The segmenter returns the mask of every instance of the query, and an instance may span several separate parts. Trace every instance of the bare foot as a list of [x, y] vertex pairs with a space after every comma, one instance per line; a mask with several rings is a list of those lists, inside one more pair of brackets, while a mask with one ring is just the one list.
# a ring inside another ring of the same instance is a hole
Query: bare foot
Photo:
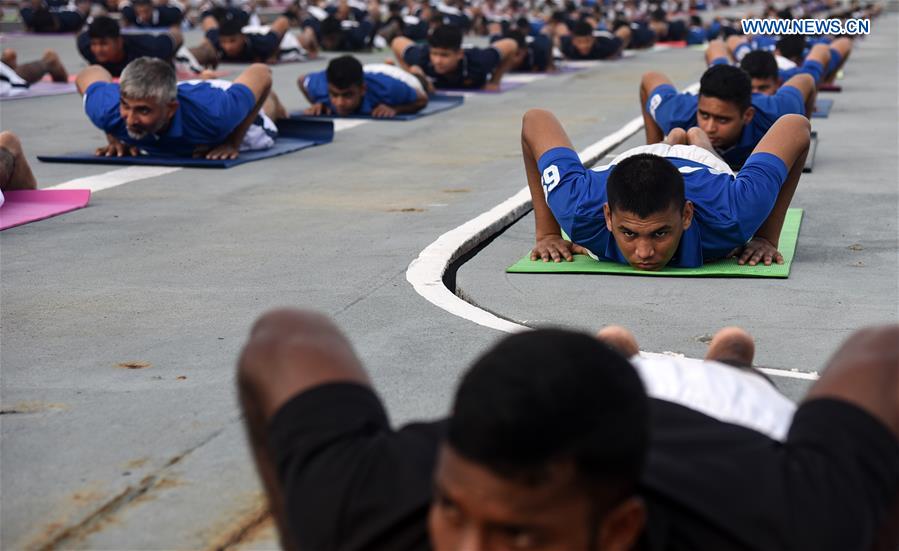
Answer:
[[744, 330], [738, 327], [731, 326], [723, 328], [716, 333], [711, 342], [705, 360], [718, 361], [744, 367], [752, 366], [755, 345], [752, 336]]
[[68, 82], [68, 74], [58, 55], [55, 51], [48, 49], [44, 53], [42, 60], [45, 65], [47, 70], [54, 82]]
[[15, 50], [11, 48], [3, 49], [2, 55], [0, 55], [0, 60], [5, 64], [14, 70], [16, 69], [17, 65], [17, 54]]
[[633, 334], [622, 326], [613, 325], [602, 328], [596, 335], [597, 339], [614, 348], [619, 352], [629, 358], [635, 355], [639, 354], [639, 346]]

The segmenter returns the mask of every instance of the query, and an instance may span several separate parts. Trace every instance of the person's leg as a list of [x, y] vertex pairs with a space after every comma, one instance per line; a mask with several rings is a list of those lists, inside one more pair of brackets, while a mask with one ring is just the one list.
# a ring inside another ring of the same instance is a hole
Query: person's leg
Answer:
[[397, 61], [403, 69], [409, 71], [411, 68], [406, 62], [404, 58], [404, 53], [408, 47], [414, 45], [414, 42], [410, 39], [403, 36], [398, 36], [391, 42], [390, 46]]
[[632, 333], [624, 327], [615, 325], [611, 325], [603, 328], [597, 332], [596, 338], [614, 348], [620, 353], [628, 358], [639, 354], [639, 346], [636, 339]]
[[614, 35], [620, 39], [622, 44], [620, 50], [619, 48], [618, 54], [622, 53], [624, 49], [628, 48], [632, 37], [632, 31], [629, 26], [622, 26], [614, 32]]
[[0, 60], [5, 64], [14, 70], [16, 69], [17, 65], [17, 51], [11, 48], [6, 48], [8, 49], [4, 49], [0, 55]]
[[292, 550], [297, 548], [287, 523], [284, 495], [268, 441], [268, 426], [277, 411], [292, 398], [313, 387], [334, 382], [352, 382], [368, 386], [369, 381], [349, 342], [327, 318], [315, 313], [293, 310], [276, 310], [263, 315], [255, 324], [238, 361], [237, 380], [239, 399], [244, 415], [248, 437], [255, 463], [268, 498], [271, 512], [279, 531], [282, 548]]
[[661, 142], [665, 136], [663, 131], [646, 108], [646, 106], [649, 96], [656, 87], [663, 84], [674, 85], [666, 75], [656, 72], [647, 72], [642, 77], [639, 92], [641, 112], [643, 116], [646, 139], [646, 143], [649, 144]]
[[688, 140], [687, 132], [683, 129], [679, 128], [674, 128], [669, 132], [664, 141], [667, 145], [688, 145]]
[[288, 30], [290, 26], [290, 22], [288, 18], [284, 16], [280, 16], [270, 25], [270, 32], [273, 32], [278, 35], [279, 39], [280, 40]]
[[44, 75], [49, 73], [55, 82], [68, 82], [68, 74], [59, 57], [55, 51], [48, 49], [40, 60], [15, 66], [16, 73], [29, 83], [34, 83], [42, 79]]
[[36, 180], [26, 159], [20, 142], [16, 135], [9, 131], [0, 132], [0, 151], [2, 159], [0, 163], [0, 188], [5, 191], [11, 190], [36, 189], [37, 185]]
[[263, 105], [263, 112], [273, 121], [278, 121], [276, 120], [287, 118], [288, 115], [285, 108], [274, 91], [272, 90], [269, 94]]
[[840, 69], [844, 66], [850, 55], [852, 50], [853, 43], [850, 38], [843, 37], [837, 39], [832, 42], [829, 49], [832, 56], [839, 58], [834, 67], [824, 67], [828, 71], [823, 80], [828, 83], [832, 83]]
[[739, 367], [751, 367], [754, 357], [755, 345], [752, 336], [744, 330], [738, 327], [725, 327], [715, 334], [706, 353], [705, 360], [722, 362]]
[[215, 68], [218, 64], [218, 55], [213, 45], [209, 41], [205, 40], [197, 46], [188, 49], [200, 65], [207, 68]]
[[726, 44], [721, 40], [711, 40], [708, 44], [705, 54], [706, 65], [711, 66], [714, 61], [719, 59], [723, 59], [730, 63], [731, 57]]
[[313, 59], [317, 57], [319, 52], [319, 45], [314, 30], [310, 27], [305, 27], [297, 37], [300, 44], [307, 53], [308, 59]]

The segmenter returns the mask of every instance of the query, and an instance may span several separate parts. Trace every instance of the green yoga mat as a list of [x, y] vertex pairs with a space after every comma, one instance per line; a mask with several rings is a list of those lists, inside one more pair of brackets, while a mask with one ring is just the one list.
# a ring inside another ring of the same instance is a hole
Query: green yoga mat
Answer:
[[529, 259], [529, 253], [505, 271], [509, 273], [595, 273], [644, 276], [693, 277], [752, 277], [785, 278], [789, 277], [791, 264], [795, 253], [803, 210], [796, 208], [790, 208], [787, 214], [780, 238], [779, 249], [784, 258], [784, 264], [761, 265], [751, 266], [738, 264], [735, 258], [721, 260], [705, 264], [697, 268], [688, 268], [666, 267], [658, 271], [647, 271], [637, 270], [629, 266], [609, 261], [597, 261], [585, 255], [575, 255], [573, 262], [551, 262], [533, 261]]

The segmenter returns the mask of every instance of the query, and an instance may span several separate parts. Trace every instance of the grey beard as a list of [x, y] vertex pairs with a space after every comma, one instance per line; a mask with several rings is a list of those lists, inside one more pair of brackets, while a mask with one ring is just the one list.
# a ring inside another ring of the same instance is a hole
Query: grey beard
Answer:
[[131, 131], [131, 129], [126, 127], [126, 131], [129, 136], [133, 139], [137, 140], [141, 140], [146, 137], [150, 133], [146, 131], [138, 132]]

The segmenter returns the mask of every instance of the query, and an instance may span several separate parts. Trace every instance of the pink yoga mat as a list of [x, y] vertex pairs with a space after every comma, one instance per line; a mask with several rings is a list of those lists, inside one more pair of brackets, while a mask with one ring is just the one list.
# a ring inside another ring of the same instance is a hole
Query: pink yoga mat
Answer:
[[0, 207], [0, 231], [13, 227], [48, 218], [87, 206], [91, 192], [85, 189], [75, 190], [30, 190], [8, 191], [3, 193], [5, 200], [4, 204]]
[[57, 95], [69, 94], [77, 92], [75, 85], [70, 83], [64, 83], [40, 81], [31, 85], [28, 89], [26, 93], [14, 96], [3, 96], [0, 100], [5, 101]]

